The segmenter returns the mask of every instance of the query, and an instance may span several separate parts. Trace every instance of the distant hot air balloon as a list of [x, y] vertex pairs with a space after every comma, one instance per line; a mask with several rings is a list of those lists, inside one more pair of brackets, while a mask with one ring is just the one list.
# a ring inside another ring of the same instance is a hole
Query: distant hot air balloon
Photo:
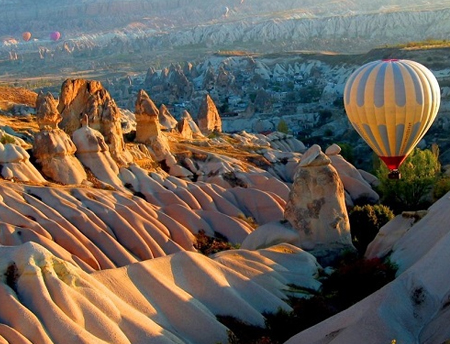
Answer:
[[401, 177], [397, 169], [419, 142], [431, 126], [437, 114], [440, 104], [440, 90], [437, 80], [430, 70], [416, 62], [408, 60], [389, 59], [370, 62], [357, 69], [348, 79], [344, 91], [344, 104], [347, 115], [354, 128], [386, 165], [390, 170], [389, 178], [397, 179]]
[[50, 33], [50, 39], [54, 41], [60, 40], [59, 39], [61, 36], [60, 32], [56, 31], [54, 31]]
[[27, 31], [22, 33], [22, 37], [24, 41], [29, 41], [31, 38], [32, 34], [29, 32]]

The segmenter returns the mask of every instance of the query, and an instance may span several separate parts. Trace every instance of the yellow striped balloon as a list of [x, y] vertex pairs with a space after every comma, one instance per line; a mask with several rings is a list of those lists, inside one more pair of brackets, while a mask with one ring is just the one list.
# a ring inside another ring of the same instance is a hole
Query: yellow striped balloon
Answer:
[[431, 126], [436, 117], [440, 104], [440, 90], [438, 82], [430, 70], [416, 62], [408, 60], [389, 59], [370, 62], [357, 69], [348, 79], [344, 91], [344, 104], [347, 115], [354, 128], [373, 150], [384, 162], [391, 171], [397, 171], [400, 165], [419, 142]]

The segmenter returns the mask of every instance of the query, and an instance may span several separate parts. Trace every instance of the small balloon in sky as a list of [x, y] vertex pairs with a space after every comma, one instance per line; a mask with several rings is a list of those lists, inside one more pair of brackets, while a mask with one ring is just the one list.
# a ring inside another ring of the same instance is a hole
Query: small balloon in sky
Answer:
[[22, 35], [23, 40], [27, 42], [28, 41], [31, 39], [32, 35], [29, 31], [25, 31], [27, 32], [23, 32]]
[[50, 38], [51, 40], [56, 41], [60, 39], [61, 35], [59, 31], [54, 31], [50, 33]]

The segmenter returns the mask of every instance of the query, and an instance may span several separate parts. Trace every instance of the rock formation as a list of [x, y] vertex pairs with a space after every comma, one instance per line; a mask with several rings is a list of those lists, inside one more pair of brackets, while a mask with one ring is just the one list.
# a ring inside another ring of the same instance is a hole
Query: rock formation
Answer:
[[149, 142], [151, 138], [158, 136], [161, 132], [159, 120], [158, 119], [159, 111], [155, 104], [145, 91], [141, 89], [138, 94], [135, 105], [136, 127], [136, 137], [135, 141], [141, 143], [145, 143]]
[[118, 189], [124, 189], [123, 185], [120, 179], [118, 178], [119, 170], [117, 163], [113, 160], [109, 152], [109, 148], [102, 134], [98, 131], [89, 127], [89, 123], [88, 116], [85, 114], [81, 122], [82, 126], [73, 133], [73, 141], [77, 147], [76, 156], [81, 162], [85, 166], [93, 173], [96, 178], [105, 184], [105, 188], [109, 186]]
[[161, 124], [161, 128], [166, 130], [168, 131], [172, 131], [177, 125], [177, 121], [172, 115], [164, 104], [162, 104], [159, 109], [158, 115], [159, 123]]
[[206, 94], [200, 107], [197, 119], [198, 125], [201, 131], [205, 136], [213, 132], [222, 132], [222, 122], [216, 106], [210, 96]]
[[177, 125], [177, 129], [180, 134], [184, 139], [188, 139], [189, 140], [193, 138], [193, 130], [192, 130], [188, 119], [185, 116], [181, 118]]
[[83, 167], [79, 160], [75, 158], [76, 147], [68, 135], [62, 130], [58, 128], [58, 124], [62, 119], [62, 117], [57, 109], [57, 102], [50, 93], [46, 94], [40, 93], [37, 100], [36, 107], [37, 111], [36, 116], [37, 122], [41, 130], [34, 135], [33, 155], [35, 156], [37, 163], [41, 165], [42, 173], [54, 181], [64, 184], [79, 184], [86, 180], [87, 176]]
[[178, 129], [181, 133], [182, 131], [188, 133], [185, 135], [190, 136], [188, 128], [184, 129], [182, 128], [186, 125], [185, 122], [189, 126], [193, 136], [203, 136], [203, 135], [199, 127], [193, 119], [192, 117], [187, 110], [184, 110], [181, 117], [181, 122], [185, 121], [183, 122], [185, 123], [181, 124], [178, 125]]
[[[333, 144], [326, 149], [325, 153], [330, 159], [333, 166], [337, 171], [346, 191], [350, 196], [353, 202], [360, 200], [364, 200], [366, 202], [374, 204], [379, 201], [379, 195], [374, 191], [369, 183], [364, 178], [360, 172], [340, 155], [341, 148], [337, 144]], [[353, 204], [349, 204], [350, 207]]]
[[303, 156], [296, 174], [285, 210], [284, 216], [300, 235], [300, 244], [302, 248], [313, 251], [315, 255], [330, 257], [345, 248], [354, 249], [351, 240], [349, 221], [345, 204], [344, 187], [329, 158], [323, 153], [318, 145], [313, 145]]
[[50, 92], [46, 94], [41, 92], [38, 95], [36, 102], [36, 110], [37, 122], [41, 130], [49, 128], [52, 129], [58, 129], [58, 125], [61, 121], [62, 117], [57, 108], [58, 103]]
[[149, 96], [144, 90], [140, 90], [138, 94], [135, 106], [136, 124], [136, 142], [147, 144], [154, 154], [155, 161], [160, 161], [165, 160], [166, 156], [171, 154], [169, 144], [166, 137], [162, 133], [158, 117], [159, 111]]
[[390, 227], [388, 231], [381, 230], [374, 241], [369, 257], [381, 257], [390, 252], [389, 260], [399, 268], [396, 279], [384, 287], [353, 306], [315, 326], [302, 332], [288, 340], [285, 344], [319, 343], [445, 343], [450, 337], [448, 325], [448, 298], [450, 294], [450, 276], [448, 272], [450, 233], [448, 224], [450, 220], [450, 194], [447, 194], [431, 206], [427, 212], [403, 214], [396, 217], [393, 223], [389, 222], [385, 227]]
[[120, 111], [108, 92], [100, 82], [92, 80], [76, 79], [68, 79], [62, 84], [58, 109], [63, 118], [61, 125], [62, 129], [70, 135], [80, 127], [80, 122], [84, 114], [87, 114], [89, 122], [93, 129], [98, 130], [104, 137], [106, 142], [109, 146], [111, 154], [115, 161], [121, 165], [125, 165], [131, 162], [131, 156], [126, 150], [121, 128], [120, 117]]
[[20, 146], [10, 143], [4, 144], [0, 143], [0, 158], [1, 174], [3, 178], [11, 180], [26, 181], [41, 183], [47, 182], [46, 181], [39, 172], [29, 160], [30, 157], [26, 150]]

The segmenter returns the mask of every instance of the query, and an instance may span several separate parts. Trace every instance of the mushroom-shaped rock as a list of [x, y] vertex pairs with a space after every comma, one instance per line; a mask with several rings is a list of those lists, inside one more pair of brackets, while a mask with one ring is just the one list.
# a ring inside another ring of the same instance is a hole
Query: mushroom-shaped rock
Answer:
[[41, 167], [42, 172], [48, 177], [55, 181], [65, 184], [78, 184], [87, 179], [85, 171], [81, 163], [74, 156], [76, 149], [68, 134], [57, 127], [62, 118], [57, 108], [57, 102], [50, 93], [46, 94], [40, 93], [37, 99], [36, 112], [37, 121], [41, 130], [34, 135], [33, 153]]
[[46, 182], [45, 180], [36, 168], [30, 163], [29, 159], [29, 155], [23, 147], [12, 144], [4, 144], [0, 143], [0, 157], [1, 175], [6, 179], [16, 179], [22, 181], [31, 181], [41, 183]]
[[144, 90], [140, 90], [135, 105], [136, 123], [136, 142], [147, 144], [149, 149], [154, 156], [155, 160], [160, 161], [164, 160], [166, 156], [170, 154], [170, 149], [168, 141], [165, 135], [162, 134], [158, 116], [159, 110]]
[[330, 159], [333, 166], [337, 171], [346, 191], [347, 191], [354, 203], [360, 199], [364, 199], [371, 203], [377, 203], [379, 199], [379, 195], [373, 190], [371, 186], [361, 174], [359, 170], [354, 167], [353, 165], [346, 161], [340, 153], [341, 149], [337, 144], [333, 144], [326, 149], [325, 153]]
[[160, 135], [160, 124], [158, 118], [159, 111], [155, 104], [144, 90], [140, 90], [138, 94], [137, 99], [135, 104], [136, 126], [136, 142], [146, 143], [152, 138]]
[[213, 100], [207, 93], [204, 98], [202, 103], [201, 103], [197, 119], [200, 130], [203, 134], [207, 135], [213, 132], [222, 132], [222, 122], [216, 106]]
[[54, 129], [52, 130], [42, 130], [34, 135], [34, 139], [33, 153], [38, 163], [40, 163], [42, 172], [48, 177], [57, 182], [64, 184], [79, 184], [88, 178], [82, 165], [79, 160], [75, 158], [76, 147], [67, 134], [62, 129]]
[[112, 158], [109, 152], [108, 147], [101, 133], [100, 132], [89, 127], [87, 114], [82, 119], [82, 127], [73, 133], [73, 141], [77, 148], [76, 156], [84, 166], [88, 167], [99, 180], [120, 189], [124, 186], [118, 176], [119, 172], [119, 169], [116, 163]]
[[296, 173], [284, 214], [285, 218], [300, 235], [301, 247], [316, 252], [318, 256], [327, 257], [333, 259], [333, 255], [344, 248], [354, 249], [351, 239], [349, 221], [345, 203], [344, 187], [338, 175], [329, 158], [323, 153], [318, 145], [313, 145], [303, 156], [299, 167]]

